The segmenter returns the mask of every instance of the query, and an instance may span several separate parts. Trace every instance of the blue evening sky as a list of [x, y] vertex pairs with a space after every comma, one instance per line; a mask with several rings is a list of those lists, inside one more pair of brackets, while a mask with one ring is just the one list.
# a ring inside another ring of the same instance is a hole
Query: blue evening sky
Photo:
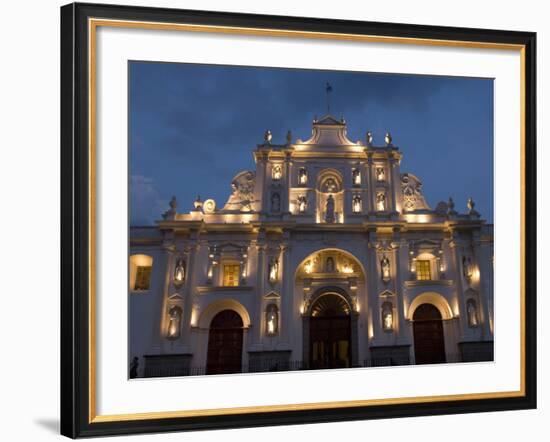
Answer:
[[149, 225], [160, 219], [172, 195], [177, 196], [179, 212], [189, 212], [198, 193], [204, 199], [213, 197], [219, 207], [224, 205], [231, 191], [230, 182], [239, 171], [255, 168], [252, 153], [257, 144], [262, 143], [265, 130], [271, 129], [274, 143], [284, 143], [287, 130], [292, 130], [293, 138], [309, 139], [312, 119], [326, 114], [325, 83], [332, 84], [331, 113], [337, 117], [345, 116], [348, 126], [348, 135], [351, 140], [364, 140], [367, 130], [374, 132], [374, 145], [382, 145], [385, 132], [390, 130], [394, 142], [404, 155], [400, 171], [414, 173], [423, 183], [423, 191], [429, 205], [434, 209], [438, 202], [453, 196], [458, 212], [465, 212], [467, 198], [472, 196], [483, 218], [493, 222], [493, 81], [489, 79], [365, 73], [144, 62], [129, 62], [130, 91], [130, 224]]

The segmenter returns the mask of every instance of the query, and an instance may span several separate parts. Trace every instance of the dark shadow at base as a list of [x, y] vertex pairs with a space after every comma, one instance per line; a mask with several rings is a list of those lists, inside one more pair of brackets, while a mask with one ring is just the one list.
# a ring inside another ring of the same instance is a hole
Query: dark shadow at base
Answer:
[[60, 424], [58, 419], [50, 418], [51, 419], [45, 418], [40, 418], [33, 421], [40, 426], [51, 432], [53, 432], [57, 434], [59, 434], [60, 430]]

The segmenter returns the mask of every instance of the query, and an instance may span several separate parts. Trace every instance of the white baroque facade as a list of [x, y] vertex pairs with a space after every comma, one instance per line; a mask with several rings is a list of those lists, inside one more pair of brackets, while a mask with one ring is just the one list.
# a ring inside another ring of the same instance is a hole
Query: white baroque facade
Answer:
[[369, 132], [365, 141], [352, 142], [346, 136], [346, 123], [329, 115], [313, 122], [312, 137], [306, 141], [294, 140], [289, 131], [286, 145], [272, 145], [269, 130], [253, 153], [257, 170], [238, 173], [231, 184], [231, 194], [223, 207], [212, 200], [196, 201], [194, 211], [178, 214], [176, 200], [154, 227], [130, 227], [130, 344], [131, 376], [160, 376], [257, 371], [493, 360], [493, 226], [485, 224], [469, 199], [466, 213], [458, 213], [451, 198], [431, 209], [423, 197], [421, 181], [413, 174], [400, 171], [402, 155], [387, 133], [382, 146], [375, 146]]

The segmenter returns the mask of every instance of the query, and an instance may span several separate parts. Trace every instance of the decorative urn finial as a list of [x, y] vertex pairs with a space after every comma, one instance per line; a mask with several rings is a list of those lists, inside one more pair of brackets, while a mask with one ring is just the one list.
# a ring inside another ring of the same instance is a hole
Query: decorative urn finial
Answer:
[[386, 145], [387, 146], [393, 145], [392, 144], [392, 137], [390, 133], [391, 132], [386, 132], [385, 138], [384, 138]]
[[272, 136], [272, 134], [270, 130], [266, 130], [264, 134], [264, 140], [266, 143], [267, 144], [271, 144]]
[[472, 213], [473, 212], [475, 207], [475, 203], [472, 197], [469, 197], [467, 203], [467, 208], [468, 208], [470, 213]]

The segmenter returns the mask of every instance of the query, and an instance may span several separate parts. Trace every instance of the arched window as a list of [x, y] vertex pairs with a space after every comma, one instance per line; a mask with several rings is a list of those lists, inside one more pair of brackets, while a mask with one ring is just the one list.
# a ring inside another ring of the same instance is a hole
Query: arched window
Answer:
[[142, 254], [135, 254], [130, 256], [130, 260], [129, 283], [131, 291], [146, 291], [150, 289], [153, 258], [150, 256]]
[[238, 262], [228, 261], [223, 261], [223, 286], [229, 287], [238, 286], [239, 284], [239, 278], [241, 266]]
[[169, 320], [167, 337], [170, 339], [176, 339], [180, 337], [181, 329], [182, 310], [179, 306], [175, 306], [169, 309]]
[[430, 253], [422, 253], [417, 256], [414, 260], [414, 267], [416, 274], [416, 279], [420, 281], [426, 281], [438, 279], [437, 275], [436, 258]]
[[266, 309], [265, 316], [266, 314], [266, 335], [270, 336], [274, 336], [278, 334], [278, 328], [279, 318], [278, 307], [274, 304], [269, 304]]

